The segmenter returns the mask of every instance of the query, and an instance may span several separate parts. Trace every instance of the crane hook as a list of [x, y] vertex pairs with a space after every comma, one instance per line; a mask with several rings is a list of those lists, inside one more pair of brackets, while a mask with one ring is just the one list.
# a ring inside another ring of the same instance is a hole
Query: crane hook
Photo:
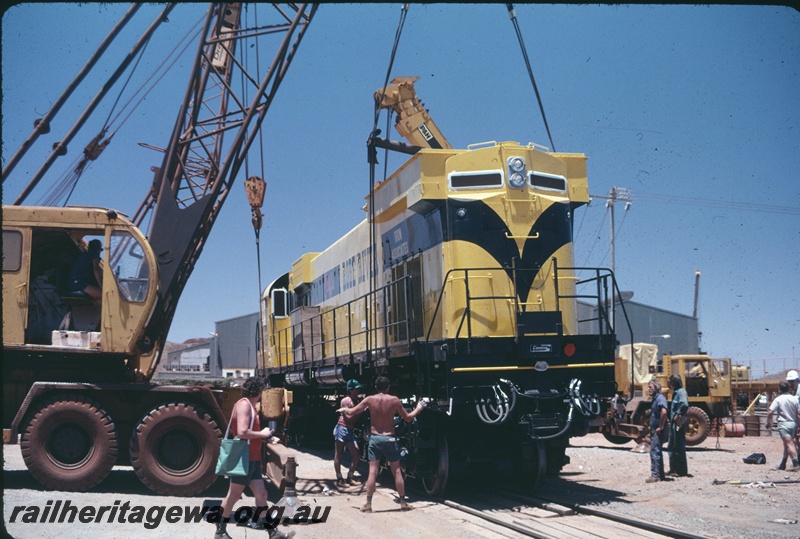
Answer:
[[255, 230], [258, 231], [262, 227], [263, 216], [260, 210], [263, 204], [266, 188], [266, 182], [261, 178], [257, 176], [252, 176], [245, 181], [245, 188], [248, 201], [251, 207], [252, 217], [252, 222]]

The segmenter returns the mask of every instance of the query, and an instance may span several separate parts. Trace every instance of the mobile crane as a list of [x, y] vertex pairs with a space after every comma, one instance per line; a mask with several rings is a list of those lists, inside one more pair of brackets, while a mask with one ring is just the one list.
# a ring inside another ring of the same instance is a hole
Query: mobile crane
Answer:
[[[148, 193], [131, 219], [119, 211], [105, 208], [24, 206], [24, 201], [56, 159], [65, 153], [73, 132], [63, 138], [12, 205], [3, 206], [3, 359], [4, 441], [20, 444], [23, 458], [32, 475], [49, 489], [86, 490], [100, 483], [116, 464], [131, 464], [140, 480], [150, 489], [166, 495], [193, 495], [213, 484], [221, 431], [226, 423], [221, 405], [224, 395], [207, 387], [159, 386], [151, 383], [180, 297], [220, 211], [242, 167], [279, 86], [316, 11], [316, 4], [275, 4], [261, 9], [263, 20], [250, 24], [243, 4], [212, 3], [208, 8], [177, 119]], [[98, 300], [64, 292], [65, 273], [90, 238], [101, 239], [105, 249], [102, 272], [102, 297]], [[60, 101], [36, 125], [25, 144], [4, 166], [3, 183], [30, 146], [49, 130]], [[168, 3], [101, 92], [100, 98], [176, 5]], [[257, 71], [243, 53], [260, 38], [276, 47], [268, 64]], [[84, 151], [86, 159], [95, 159], [106, 143], [101, 133]], [[149, 215], [148, 234], [138, 229]], [[247, 89], [234, 89], [241, 80]], [[139, 7], [134, 5], [126, 18]]]

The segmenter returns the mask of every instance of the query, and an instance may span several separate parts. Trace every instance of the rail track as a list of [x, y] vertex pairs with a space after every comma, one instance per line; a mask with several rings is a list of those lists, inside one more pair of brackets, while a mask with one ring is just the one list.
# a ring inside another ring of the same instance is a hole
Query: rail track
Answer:
[[500, 536], [515, 536], [539, 539], [564, 539], [587, 538], [650, 539], [669, 537], [679, 539], [708, 539], [703, 536], [661, 524], [642, 520], [594, 507], [569, 503], [541, 496], [533, 497], [502, 489], [490, 489], [481, 493], [469, 492], [436, 501], [450, 508], [470, 516], [471, 523]]

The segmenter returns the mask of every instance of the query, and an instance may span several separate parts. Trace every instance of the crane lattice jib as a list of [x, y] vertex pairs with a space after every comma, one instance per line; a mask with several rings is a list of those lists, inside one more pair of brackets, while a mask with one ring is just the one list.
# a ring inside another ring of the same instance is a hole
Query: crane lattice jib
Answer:
[[[182, 105], [160, 168], [156, 169], [153, 187], [135, 215], [136, 225], [141, 225], [153, 208], [148, 238], [158, 259], [159, 273], [159, 300], [140, 344], [140, 350], [144, 352], [163, 345], [182, 290], [195, 265], [207, 237], [253, 142], [275, 94], [317, 9], [317, 4], [259, 4], [252, 9], [270, 10], [270, 22], [245, 27], [242, 16], [246, 8], [243, 4], [212, 4], [207, 15]], [[261, 47], [257, 54], [265, 55], [264, 41], [277, 48], [265, 74], [249, 72], [242, 54], [256, 54], [248, 48], [254, 41]], [[241, 81], [245, 81], [241, 90], [233, 88]]]

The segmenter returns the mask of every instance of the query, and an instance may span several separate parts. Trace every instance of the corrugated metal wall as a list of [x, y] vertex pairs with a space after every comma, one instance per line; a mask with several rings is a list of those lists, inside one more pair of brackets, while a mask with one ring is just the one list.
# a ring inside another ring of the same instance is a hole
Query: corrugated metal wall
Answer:
[[244, 316], [217, 322], [215, 324], [216, 336], [211, 343], [211, 361], [210, 372], [211, 376], [222, 376], [222, 368], [249, 369], [255, 369], [257, 365], [257, 355], [259, 351], [258, 332], [259, 313], [253, 313]]
[[[698, 328], [698, 320], [691, 316], [673, 312], [631, 301], [626, 301], [624, 306], [633, 331], [633, 338], [635, 342], [651, 343], [657, 345], [659, 349], [659, 354], [697, 354], [699, 349]], [[617, 333], [617, 338], [620, 344], [630, 344], [630, 336], [621, 307], [617, 305], [616, 321]], [[586, 320], [597, 316], [595, 306], [579, 302], [578, 312], [579, 320]], [[579, 332], [586, 334], [596, 332], [597, 322], [579, 322]], [[669, 338], [662, 337], [669, 334]]]

